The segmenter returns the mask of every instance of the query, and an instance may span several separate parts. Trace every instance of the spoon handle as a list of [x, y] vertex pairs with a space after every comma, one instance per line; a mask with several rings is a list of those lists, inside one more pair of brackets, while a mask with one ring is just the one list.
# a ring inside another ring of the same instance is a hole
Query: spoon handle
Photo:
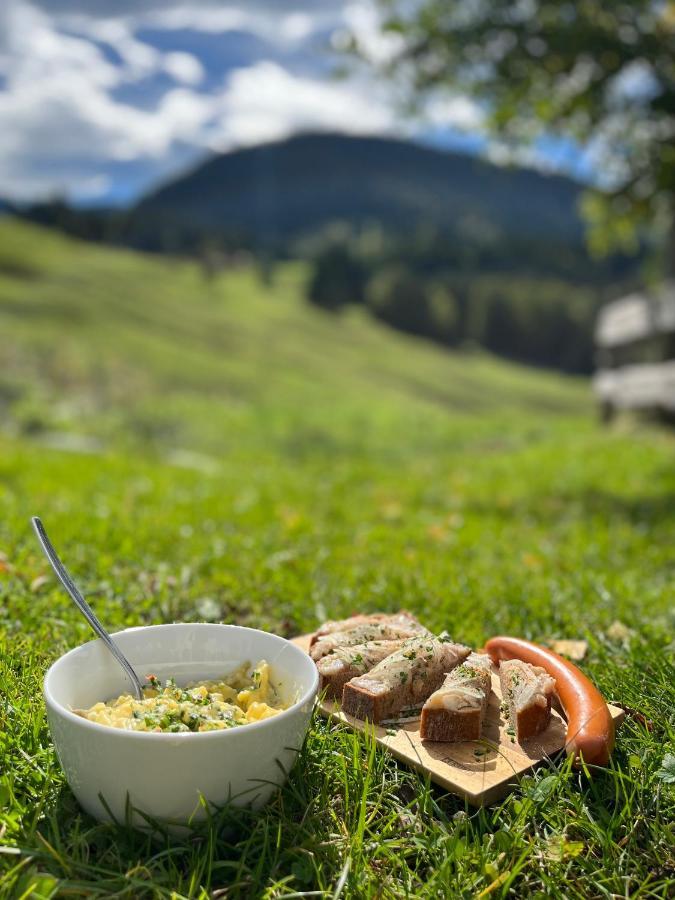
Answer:
[[78, 607], [96, 633], [104, 642], [126, 673], [132, 682], [137, 699], [143, 699], [143, 690], [142, 685], [133, 668], [114, 642], [74, 583], [48, 537], [39, 517], [32, 517], [31, 521], [37, 537], [57, 577], [68, 594]]

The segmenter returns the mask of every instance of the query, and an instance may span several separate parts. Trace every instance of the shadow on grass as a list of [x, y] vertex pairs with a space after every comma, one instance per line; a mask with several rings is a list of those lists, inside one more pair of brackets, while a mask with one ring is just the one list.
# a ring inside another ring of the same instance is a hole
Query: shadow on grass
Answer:
[[153, 896], [194, 896], [196, 885], [208, 894], [224, 890], [228, 896], [255, 896], [260, 888], [284, 879], [300, 890], [316, 882], [316, 872], [302, 857], [318, 849], [326, 827], [319, 822], [322, 813], [314, 806], [313, 814], [308, 784], [299, 765], [287, 785], [261, 810], [226, 807], [179, 833], [171, 832], [159, 823], [150, 824], [143, 830], [108, 822], [99, 822], [81, 809], [72, 791], [64, 785], [46, 810], [31, 842], [21, 847], [23, 855], [30, 857], [40, 874], [59, 879], [59, 892], [100, 896], [116, 895], [138, 897]]

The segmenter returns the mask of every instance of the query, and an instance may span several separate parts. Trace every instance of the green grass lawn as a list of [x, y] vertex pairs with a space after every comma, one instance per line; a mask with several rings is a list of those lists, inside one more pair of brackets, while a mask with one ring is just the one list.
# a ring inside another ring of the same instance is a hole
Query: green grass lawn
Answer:
[[[588, 384], [511, 366], [477, 353], [448, 354], [380, 327], [357, 313], [336, 319], [306, 308], [301, 299], [302, 268], [286, 265], [267, 288], [249, 270], [230, 272], [207, 284], [196, 267], [73, 243], [53, 234], [3, 221], [0, 225], [0, 896], [257, 897], [670, 897], [675, 891], [675, 696], [673, 588], [675, 571], [675, 441], [671, 434], [647, 427], [603, 431], [594, 422]], [[475, 812], [348, 731], [315, 718], [299, 763], [278, 798], [259, 815], [226, 812], [181, 840], [99, 824], [80, 811], [61, 774], [49, 738], [41, 695], [43, 671], [59, 655], [92, 635], [50, 576], [28, 524], [31, 514], [40, 514], [75, 577], [108, 627], [205, 619], [251, 625], [290, 635], [309, 630], [325, 617], [363, 610], [410, 608], [429, 626], [476, 645], [495, 633], [588, 639], [590, 651], [582, 664], [609, 698], [639, 711], [622, 725], [612, 767], [590, 780], [555, 760], [524, 781], [501, 805]]]

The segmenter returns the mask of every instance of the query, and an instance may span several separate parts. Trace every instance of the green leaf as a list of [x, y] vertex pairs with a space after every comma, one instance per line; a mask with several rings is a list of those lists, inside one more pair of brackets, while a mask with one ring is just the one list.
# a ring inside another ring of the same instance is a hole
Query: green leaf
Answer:
[[38, 871], [34, 868], [30, 868], [19, 880], [16, 886], [17, 896], [28, 898], [32, 900], [50, 900], [54, 895], [58, 888], [58, 881], [54, 876]]
[[663, 758], [661, 767], [657, 772], [655, 776], [665, 783], [674, 784], [675, 782], [675, 754], [671, 753], [666, 753]]
[[552, 795], [555, 790], [559, 780], [557, 776], [552, 775], [544, 778], [534, 786], [530, 793], [531, 799], [538, 803], [544, 802]]
[[305, 856], [303, 856], [296, 860], [291, 867], [291, 871], [294, 877], [302, 884], [308, 884], [313, 881], [314, 871], [311, 861]]

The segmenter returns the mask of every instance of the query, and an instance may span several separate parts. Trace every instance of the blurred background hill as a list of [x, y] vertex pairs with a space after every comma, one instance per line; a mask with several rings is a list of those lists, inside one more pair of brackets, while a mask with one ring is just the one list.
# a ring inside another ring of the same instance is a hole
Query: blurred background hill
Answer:
[[592, 324], [600, 303], [631, 288], [639, 278], [640, 256], [591, 257], [586, 246], [579, 205], [584, 187], [570, 178], [521, 167], [498, 166], [473, 156], [443, 151], [400, 140], [320, 133], [302, 135], [209, 158], [198, 167], [154, 189], [128, 209], [75, 208], [61, 200], [22, 206], [21, 217], [83, 238], [200, 259], [206, 276], [249, 258], [270, 273], [276, 262], [295, 258], [310, 263], [306, 294], [312, 303], [333, 311], [352, 304], [363, 305], [376, 317], [394, 327], [450, 347], [472, 342], [505, 357], [579, 373], [592, 370]]
[[244, 460], [253, 447], [259, 455], [264, 434], [267, 454], [357, 454], [372, 442], [396, 455], [396, 436], [405, 420], [414, 431], [417, 423], [426, 423], [419, 442], [429, 448], [446, 439], [449, 426], [468, 437], [492, 432], [498, 422], [528, 430], [528, 416], [535, 408], [548, 418], [556, 414], [576, 415], [589, 402], [582, 383], [532, 373], [477, 352], [455, 358], [416, 339], [395, 335], [357, 309], [339, 319], [308, 307], [304, 298], [305, 268], [301, 262], [279, 265], [272, 285], [264, 283], [251, 266], [236, 267], [207, 282], [199, 263], [164, 259], [82, 242], [8, 219], [0, 223], [0, 318], [3, 366], [0, 375], [0, 411], [5, 432], [58, 446], [96, 452], [108, 447], [180, 458], [181, 451]]
[[[445, 152], [399, 140], [331, 134], [296, 136], [285, 141], [241, 150], [211, 159], [191, 172], [148, 194], [133, 210], [134, 219], [154, 223], [155, 241], [162, 236], [161, 222], [174, 222], [177, 229], [191, 226], [226, 239], [229, 234], [247, 236], [250, 245], [289, 251], [300, 238], [309, 238], [337, 221], [357, 230], [372, 223], [393, 234], [408, 236], [421, 224], [474, 245], [507, 236], [582, 244], [582, 228], [577, 207], [581, 188], [569, 179], [521, 169], [506, 169], [466, 155]], [[147, 235], [148, 249], [163, 249], [162, 243], [151, 243], [153, 235]]]

